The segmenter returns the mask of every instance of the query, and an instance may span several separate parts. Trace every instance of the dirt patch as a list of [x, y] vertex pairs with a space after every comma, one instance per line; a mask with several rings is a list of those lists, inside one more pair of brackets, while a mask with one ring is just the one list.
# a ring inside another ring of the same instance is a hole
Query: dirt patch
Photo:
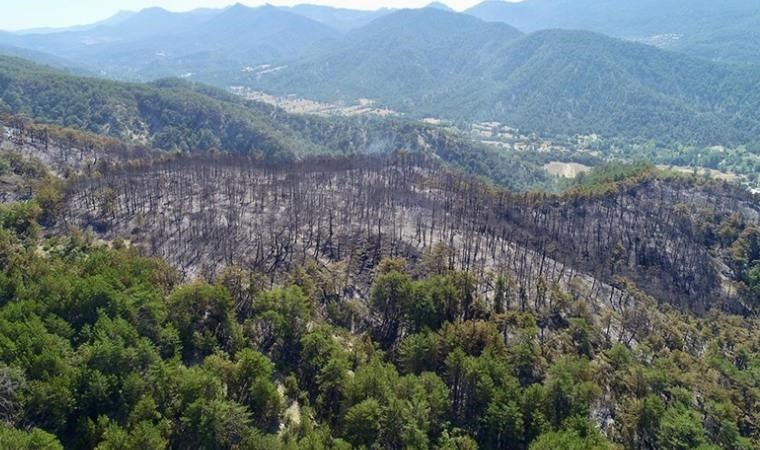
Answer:
[[591, 167], [582, 164], [552, 161], [542, 167], [550, 174], [554, 176], [559, 176], [567, 178], [574, 178], [581, 173], [585, 173], [590, 171]]
[[325, 103], [307, 99], [290, 96], [288, 97], [281, 97], [270, 95], [260, 91], [256, 91], [240, 87], [232, 87], [230, 91], [247, 99], [266, 103], [281, 108], [290, 113], [299, 114], [313, 114], [323, 116], [347, 116], [374, 115], [383, 117], [390, 116], [397, 116], [401, 114], [389, 109], [375, 106], [373, 100], [364, 98], [357, 99], [354, 104]]

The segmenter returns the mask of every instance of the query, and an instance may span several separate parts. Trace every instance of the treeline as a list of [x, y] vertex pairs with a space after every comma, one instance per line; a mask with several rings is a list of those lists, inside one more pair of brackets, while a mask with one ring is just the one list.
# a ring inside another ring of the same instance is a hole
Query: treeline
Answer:
[[638, 336], [635, 343], [615, 335], [608, 309], [598, 315], [591, 300], [554, 287], [550, 311], [521, 307], [508, 277], [496, 279], [498, 295], [485, 298], [472, 275], [437, 263], [413, 274], [403, 259], [384, 259], [376, 268], [367, 300], [349, 300], [335, 295], [335, 274], [314, 262], [294, 267], [283, 283], [272, 288], [267, 274], [232, 266], [215, 277], [181, 284], [177, 273], [161, 260], [141, 257], [115, 240], [112, 249], [79, 232], [50, 239], [38, 238], [40, 208], [33, 202], [0, 206], [0, 447], [27, 449], [91, 448], [106, 449], [216, 448], [221, 449], [347, 449], [351, 448], [426, 449], [643, 449], [756, 449], [760, 432], [755, 404], [760, 401], [757, 320], [713, 313], [703, 319], [656, 306], [654, 299], [637, 292], [640, 313], [625, 325]]

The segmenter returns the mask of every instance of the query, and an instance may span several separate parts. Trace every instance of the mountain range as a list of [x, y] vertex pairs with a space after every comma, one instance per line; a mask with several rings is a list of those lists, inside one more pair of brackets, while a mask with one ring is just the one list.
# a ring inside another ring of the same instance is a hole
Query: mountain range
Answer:
[[238, 71], [248, 66], [295, 58], [308, 47], [322, 40], [338, 37], [339, 33], [328, 26], [293, 13], [270, 6], [251, 8], [239, 4], [223, 9], [199, 9], [184, 13], [175, 13], [159, 8], [147, 8], [113, 24], [102, 24], [90, 29], [39, 34], [5, 34], [0, 37], [0, 43], [55, 55], [64, 60], [73, 61], [86, 68], [108, 77], [131, 80], [147, 80], [170, 76], [191, 76], [203, 71], [207, 81], [212, 80], [217, 67], [225, 71]]
[[[751, 67], [722, 63], [631, 41], [658, 31], [663, 20], [646, 19], [655, 9], [624, 3], [631, 26], [615, 29], [594, 25], [593, 16], [607, 17], [611, 3], [600, 0], [529, 0], [519, 4], [489, 1], [461, 14], [434, 3], [423, 9], [363, 11], [304, 5], [287, 8], [268, 6], [252, 8], [239, 4], [222, 9], [200, 9], [178, 14], [154, 7], [135, 13], [122, 13], [101, 23], [58, 32], [0, 33], [0, 51], [58, 67], [122, 80], [147, 81], [168, 77], [184, 78], [221, 87], [242, 86], [280, 95], [293, 95], [333, 102], [352, 102], [364, 97], [414, 118], [434, 117], [469, 122], [498, 121], [528, 132], [557, 136], [596, 134], [617, 139], [695, 145], [738, 145], [758, 142], [760, 118], [756, 110], [760, 75]], [[688, 8], [683, 1], [667, 0], [663, 12], [691, 11], [691, 19], [676, 20], [697, 26], [695, 16], [703, 13], [729, 27], [729, 19], [743, 10], [748, 21], [753, 17], [747, 2], [731, 0], [724, 16], [714, 17], [715, 7], [701, 1]], [[627, 38], [623, 40], [594, 32], [541, 28], [558, 27], [597, 30]], [[590, 11], [586, 23], [569, 12], [574, 8]], [[538, 14], [541, 10], [566, 11], [566, 15]]]

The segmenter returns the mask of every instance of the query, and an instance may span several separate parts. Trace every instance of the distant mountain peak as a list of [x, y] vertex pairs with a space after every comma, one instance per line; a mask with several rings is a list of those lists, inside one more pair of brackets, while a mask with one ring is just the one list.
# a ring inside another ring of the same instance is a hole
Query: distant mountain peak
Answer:
[[164, 14], [169, 13], [171, 12], [161, 7], [155, 6], [152, 7], [149, 7], [141, 9], [138, 13], [139, 14]]
[[231, 5], [226, 8], [223, 8], [227, 11], [242, 11], [252, 9], [252, 8], [243, 4], [239, 2], [235, 3], [236, 4]]
[[254, 9], [258, 9], [264, 11], [278, 11], [282, 10], [278, 7], [269, 3], [264, 3], [266, 4], [261, 5]]
[[[371, 26], [379, 24], [401, 26], [423, 26], [432, 30], [441, 31], [447, 33], [452, 30], [442, 28], [442, 21], [447, 22], [446, 26], [459, 30], [464, 27], [471, 31], [475, 28], [480, 32], [489, 33], [483, 27], [487, 25], [479, 19], [469, 15], [460, 13], [448, 8], [445, 9], [437, 7], [425, 7], [414, 9], [402, 9], [391, 12], [381, 17], [367, 26]], [[521, 34], [518, 30], [506, 24], [497, 24], [503, 28], [513, 29], [515, 34]], [[495, 24], [489, 24], [490, 28]]]
[[106, 22], [110, 24], [114, 24], [122, 21], [132, 16], [137, 13], [135, 11], [127, 10], [119, 10], [119, 11], [99, 23], [104, 23]]
[[450, 7], [443, 3], [438, 1], [434, 1], [425, 6], [425, 8], [430, 8], [443, 10], [448, 11], [453, 11]]
[[156, 7], [150, 7], [144, 8], [134, 13], [125, 15], [122, 19], [118, 19], [114, 25], [137, 23], [147, 20], [162, 20], [169, 17], [176, 16], [176, 14], [161, 7], [154, 6]]
[[238, 2], [222, 9], [227, 12], [235, 12], [264, 11], [279, 11], [282, 9], [278, 7], [269, 3], [264, 4], [256, 6], [251, 6]]

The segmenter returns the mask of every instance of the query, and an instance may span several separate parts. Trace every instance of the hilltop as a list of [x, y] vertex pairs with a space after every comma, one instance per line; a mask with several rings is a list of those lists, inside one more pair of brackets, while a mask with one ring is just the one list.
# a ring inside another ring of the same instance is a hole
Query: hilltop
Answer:
[[[72, 180], [60, 197], [52, 180], [45, 179], [33, 200], [0, 205], [0, 293], [0, 374], [5, 399], [0, 444], [12, 448], [159, 448], [229, 447], [283, 450], [290, 448], [418, 447], [446, 450], [502, 447], [503, 442], [534, 450], [577, 448], [601, 450], [686, 445], [750, 449], [759, 441], [751, 410], [759, 395], [754, 379], [758, 369], [756, 315], [742, 308], [757, 306], [757, 283], [748, 291], [720, 290], [702, 298], [727, 248], [736, 273], [757, 281], [757, 208], [727, 217], [725, 213], [746, 201], [728, 187], [691, 180], [667, 180], [647, 167], [611, 168], [595, 173], [573, 192], [550, 198], [509, 195], [444, 172], [422, 159], [398, 155], [391, 158], [326, 158], [274, 165], [239, 158], [180, 158], [153, 164], [135, 164]], [[156, 254], [165, 252], [172, 262], [202, 265], [190, 281]], [[559, 261], [571, 255], [600, 262], [580, 270]], [[249, 265], [202, 268], [210, 258]], [[638, 272], [654, 282], [637, 284], [624, 275]], [[704, 206], [717, 206], [712, 213], [692, 215]], [[565, 249], [567, 233], [580, 240]], [[482, 266], [494, 257], [504, 264]], [[732, 278], [718, 283], [744, 286]], [[237, 248], [241, 239], [253, 247]]]

